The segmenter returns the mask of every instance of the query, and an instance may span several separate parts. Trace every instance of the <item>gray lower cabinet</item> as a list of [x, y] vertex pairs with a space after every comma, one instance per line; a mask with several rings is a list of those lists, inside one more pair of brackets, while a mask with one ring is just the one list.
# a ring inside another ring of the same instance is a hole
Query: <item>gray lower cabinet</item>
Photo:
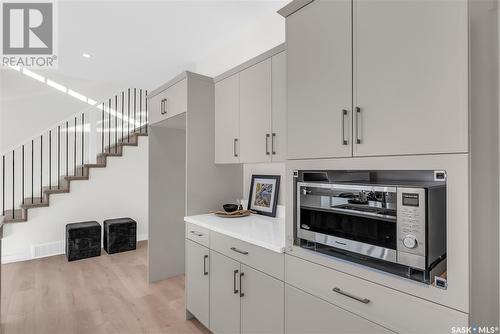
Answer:
[[240, 263], [214, 251], [210, 251], [210, 296], [210, 329], [213, 333], [218, 334], [228, 333], [233, 334], [240, 333], [240, 302], [239, 285]]
[[387, 329], [343, 309], [291, 286], [286, 284], [286, 330], [287, 334], [297, 333], [298, 334], [311, 334], [340, 333], [344, 334], [353, 333], [368, 333], [372, 334], [379, 333], [394, 333]]
[[210, 251], [210, 330], [216, 334], [231, 333], [254, 334], [258, 333], [275, 334], [284, 333], [284, 283], [279, 280], [214, 251]]
[[241, 269], [242, 275], [240, 288], [243, 295], [241, 298], [241, 334], [262, 333], [284, 333], [284, 300], [283, 296], [284, 290], [284, 283], [268, 275], [242, 264]]
[[207, 327], [209, 327], [209, 249], [197, 243], [186, 239], [186, 307], [201, 323]]

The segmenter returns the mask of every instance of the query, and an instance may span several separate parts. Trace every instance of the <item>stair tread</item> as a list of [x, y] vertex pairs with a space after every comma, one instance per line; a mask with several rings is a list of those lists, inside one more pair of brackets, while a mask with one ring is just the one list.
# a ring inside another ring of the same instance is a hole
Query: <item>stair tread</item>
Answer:
[[69, 188], [63, 187], [51, 186], [53, 187], [43, 187], [43, 192], [46, 193], [65, 193], [69, 192]]
[[27, 208], [44, 207], [49, 206], [49, 203], [42, 198], [38, 197], [34, 197], [34, 198], [29, 197], [24, 199], [24, 204], [21, 205], [21, 208], [25, 209]]
[[5, 213], [3, 222], [6, 223], [25, 222], [27, 221], [27, 219], [23, 214], [24, 209], [18, 209], [14, 210], [6, 210]]

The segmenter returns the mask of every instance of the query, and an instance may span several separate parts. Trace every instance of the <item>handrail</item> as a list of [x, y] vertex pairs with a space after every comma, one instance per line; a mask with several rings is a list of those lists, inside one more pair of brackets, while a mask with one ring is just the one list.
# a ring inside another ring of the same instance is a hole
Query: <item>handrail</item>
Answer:
[[149, 110], [148, 112], [147, 90], [135, 88], [129, 88], [123, 90], [104, 101], [59, 122], [50, 128], [18, 146], [11, 149], [0, 156], [1, 180], [2, 193], [0, 194], [2, 205], [1, 215], [9, 214], [12, 219], [16, 218], [16, 211], [29, 201], [32, 205], [43, 201], [45, 189], [64, 189], [64, 182], [69, 176], [84, 177], [84, 165], [97, 163], [101, 155], [118, 153], [120, 144], [130, 142], [131, 134], [142, 134], [148, 132]]

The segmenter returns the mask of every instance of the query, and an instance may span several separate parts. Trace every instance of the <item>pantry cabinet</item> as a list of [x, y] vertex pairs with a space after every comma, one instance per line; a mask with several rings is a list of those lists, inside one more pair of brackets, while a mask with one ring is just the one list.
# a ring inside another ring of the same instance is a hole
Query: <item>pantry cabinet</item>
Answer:
[[351, 36], [351, 0], [339, 0], [337, 1], [315, 1], [287, 17], [286, 24], [287, 51], [288, 113], [288, 159], [339, 157], [348, 157], [352, 155], [351, 140], [352, 73]]
[[283, 46], [279, 46], [231, 71], [215, 79], [216, 121], [216, 163], [256, 163], [282, 161], [286, 160], [286, 135], [287, 131], [286, 120], [286, 56]]
[[209, 327], [209, 249], [197, 243], [190, 240], [186, 240], [186, 286], [188, 287], [186, 290], [186, 307], [201, 323], [207, 327]]
[[468, 46], [467, 1], [379, 1], [341, 0], [337, 1], [315, 0], [297, 10], [281, 13], [286, 16], [288, 104], [288, 159], [294, 159], [468, 152]]

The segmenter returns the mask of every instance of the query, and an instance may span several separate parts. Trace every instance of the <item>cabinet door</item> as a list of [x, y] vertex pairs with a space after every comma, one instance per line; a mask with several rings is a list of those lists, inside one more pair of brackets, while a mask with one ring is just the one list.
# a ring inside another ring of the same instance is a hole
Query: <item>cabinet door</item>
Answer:
[[213, 333], [218, 334], [226, 333], [231, 334], [240, 333], [240, 288], [239, 284], [240, 274], [240, 266], [239, 262], [233, 260], [223, 255], [210, 250], [210, 267], [211, 272], [210, 277], [210, 329]]
[[165, 97], [164, 108], [165, 118], [169, 118], [182, 113], [187, 112], [187, 78], [182, 80], [168, 88], [165, 93]]
[[204, 325], [208, 328], [209, 326], [209, 249], [190, 240], [186, 240], [186, 308]]
[[284, 51], [272, 57], [272, 145], [271, 149], [272, 153], [272, 161], [285, 161], [286, 159], [287, 128], [286, 85], [286, 52]]
[[289, 16], [286, 21], [287, 57], [287, 71], [288, 145], [288, 159], [339, 157], [350, 157], [352, 153], [350, 125], [352, 100], [352, 67], [351, 0], [323, 1], [315, 1]]
[[270, 58], [240, 72], [240, 142], [241, 151], [240, 162], [246, 163], [257, 162], [271, 162], [271, 60]]
[[240, 288], [243, 295], [241, 298], [241, 333], [266, 333], [271, 334], [280, 333], [284, 333], [284, 283], [270, 276], [242, 264], [241, 269], [243, 274]]
[[239, 74], [236, 74], [215, 84], [215, 163], [239, 163]]
[[422, 1], [418, 0], [398, 1], [362, 1], [354, 0], [354, 105], [360, 108], [354, 123], [355, 136], [360, 140], [354, 149], [354, 154], [360, 156], [464, 152], [468, 151], [468, 77], [467, 0], [447, 1]]
[[379, 333], [393, 333], [387, 329], [358, 316], [326, 302], [307, 293], [290, 286], [286, 284], [286, 332], [289, 334], [295, 333], [300, 334], [316, 333], [320, 334], [329, 333], [354, 333], [358, 334], [363, 333], [368, 333], [372, 334]]

